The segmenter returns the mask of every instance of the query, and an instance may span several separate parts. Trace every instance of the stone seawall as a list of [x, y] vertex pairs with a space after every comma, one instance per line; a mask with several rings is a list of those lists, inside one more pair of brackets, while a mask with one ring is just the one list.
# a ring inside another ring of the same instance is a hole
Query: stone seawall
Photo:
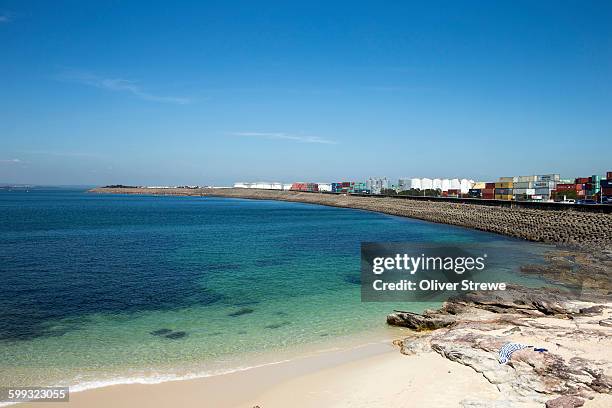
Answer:
[[542, 209], [498, 207], [455, 202], [425, 201], [338, 195], [268, 190], [242, 189], [160, 189], [138, 188], [97, 188], [89, 191], [98, 193], [166, 195], [212, 196], [299, 202], [372, 211], [458, 226], [496, 233], [532, 241], [560, 244], [577, 247], [586, 247], [597, 250], [612, 250], [612, 214], [573, 211], [570, 206], [564, 211]]

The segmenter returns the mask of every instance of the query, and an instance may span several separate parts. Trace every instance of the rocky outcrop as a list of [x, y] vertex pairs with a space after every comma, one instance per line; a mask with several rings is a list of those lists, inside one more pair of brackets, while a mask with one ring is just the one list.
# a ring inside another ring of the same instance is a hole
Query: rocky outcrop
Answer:
[[301, 192], [247, 189], [214, 189], [210, 188], [196, 189], [98, 188], [90, 191], [100, 193], [178, 195], [211, 196], [289, 201], [368, 210], [429, 221], [471, 228], [510, 236], [533, 241], [561, 244], [569, 246], [595, 248], [599, 250], [612, 248], [612, 213], [594, 213], [586, 211], [556, 210], [524, 208], [515, 208], [442, 201], [422, 201], [403, 199], [305, 193]]
[[538, 264], [525, 265], [521, 266], [521, 272], [526, 275], [535, 275], [552, 282], [564, 284], [576, 294], [586, 291], [594, 292], [600, 294], [612, 295], [612, 250], [591, 251], [585, 252], [557, 249], [546, 254], [544, 263]]
[[573, 396], [562, 396], [546, 402], [546, 408], [571, 408], [582, 407], [585, 401], [583, 399]]
[[[419, 314], [397, 311], [387, 317], [388, 323], [414, 329], [416, 334], [395, 342], [403, 354], [409, 355], [426, 352], [434, 352], [452, 361], [472, 368], [497, 388], [505, 401], [503, 405], [498, 401], [466, 401], [464, 406], [522, 406], [528, 403], [537, 403], [552, 407], [572, 407], [599, 394], [612, 394], [612, 356], [604, 350], [612, 350], [612, 328], [606, 324], [612, 317], [612, 304], [602, 298], [600, 303], [581, 300], [575, 294], [555, 289], [530, 289], [519, 286], [510, 286], [507, 291], [493, 292], [469, 293], [450, 299], [438, 310], [429, 310]], [[515, 352], [507, 364], [499, 364], [498, 359], [499, 349], [510, 341], [547, 349], [547, 352], [536, 352], [532, 347]]]

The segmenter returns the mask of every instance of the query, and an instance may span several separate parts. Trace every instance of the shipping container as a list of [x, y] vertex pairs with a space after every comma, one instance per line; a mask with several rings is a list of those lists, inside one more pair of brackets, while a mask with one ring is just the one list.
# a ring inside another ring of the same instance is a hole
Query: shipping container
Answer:
[[499, 177], [498, 182], [510, 182], [510, 183], [514, 181], [514, 177]]
[[536, 181], [559, 181], [560, 179], [560, 175], [558, 174], [547, 174], [543, 175], [537, 175], [536, 177]]
[[576, 191], [577, 189], [577, 185], [575, 184], [557, 184], [556, 186], [556, 190], [559, 191]]
[[513, 182], [496, 182], [495, 184], [495, 188], [512, 188], [513, 186]]
[[590, 178], [576, 178], [575, 181], [576, 184], [583, 184], [588, 183], [590, 182]]
[[[537, 176], [533, 175], [531, 176], [518, 176], [516, 182], [524, 183], [525, 182], [533, 182], [537, 181]], [[529, 187], [520, 187], [523, 188], [531, 188]]]
[[610, 171], [606, 173], [606, 179], [611, 180], [612, 180], [612, 171]]
[[596, 183], [598, 184], [592, 183], [587, 183], [583, 186], [586, 188], [584, 188], [587, 192], [588, 195], [593, 195], [599, 192], [601, 187], [600, 184], [600, 182]]
[[545, 188], [554, 189], [556, 184], [554, 181], [538, 181], [533, 183], [533, 188]]
[[602, 195], [607, 197], [611, 197], [612, 195], [612, 188], [603, 188], [601, 191]]
[[495, 197], [495, 199], [502, 200], [512, 200], [513, 196], [511, 195], [506, 195], [496, 194]]
[[551, 191], [549, 188], [535, 188], [535, 195], [541, 195], [546, 196], [550, 195]]
[[495, 191], [495, 195], [512, 195], [512, 189], [510, 188], [496, 188]]
[[488, 183], [482, 182], [475, 182], [472, 187], [472, 189], [479, 189], [481, 190], [486, 188], [486, 184]]
[[525, 195], [530, 196], [535, 194], [535, 189], [531, 188], [526, 188], [516, 189], [517, 188], [513, 189], [513, 194], [516, 195]]
[[600, 187], [603, 188], [607, 189], [612, 188], [612, 179], [610, 180], [601, 180], [600, 183]]
[[293, 183], [290, 189], [290, 190], [295, 191], [317, 192], [318, 192], [318, 185], [315, 183], [305, 183], [299, 182], [297, 183]]
[[519, 181], [514, 183], [513, 188], [520, 188], [518, 189], [527, 188], [534, 188], [534, 182], [532, 181]]
[[485, 183], [485, 189], [493, 189], [495, 188], [495, 184], [497, 183], [494, 182], [489, 182]]

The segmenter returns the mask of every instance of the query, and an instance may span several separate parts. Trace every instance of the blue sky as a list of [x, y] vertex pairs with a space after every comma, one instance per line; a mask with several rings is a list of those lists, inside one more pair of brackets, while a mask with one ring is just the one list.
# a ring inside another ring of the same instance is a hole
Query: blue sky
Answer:
[[498, 176], [558, 172], [568, 178], [612, 170], [612, 2], [570, 1], [329, 2], [264, 2], [8, 1], [0, 0], [0, 182], [52, 184], [228, 184], [234, 181], [330, 181], [371, 177], [464, 177], [489, 180]]

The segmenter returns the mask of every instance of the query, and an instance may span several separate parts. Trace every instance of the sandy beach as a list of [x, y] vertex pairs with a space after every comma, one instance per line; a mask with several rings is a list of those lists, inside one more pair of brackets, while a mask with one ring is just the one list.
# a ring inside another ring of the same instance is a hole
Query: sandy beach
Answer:
[[[119, 385], [71, 394], [70, 403], [38, 403], [21, 405], [36, 407], [46, 406], [55, 407], [132, 407], [137, 406], [160, 407], [174, 406], [189, 407], [287, 407], [289, 402], [292, 407], [400, 407], [423, 406], [455, 407], [468, 395], [474, 398], [492, 400], [499, 397], [497, 390], [472, 369], [456, 364], [433, 353], [409, 357], [401, 355], [390, 342], [371, 344], [340, 351], [331, 351], [286, 362], [218, 376], [193, 380], [170, 382], [152, 385]], [[439, 393], [442, 374], [444, 378], [444, 393]]]
[[[135, 384], [106, 387], [72, 394], [69, 403], [39, 403], [18, 405], [25, 407], [86, 407], [90, 408], [143, 406], [150, 407], [197, 407], [236, 408], [240, 407], [283, 408], [289, 406], [297, 408], [334, 407], [406, 408], [411, 407], [540, 407], [544, 405], [536, 402], [506, 402], [506, 395], [472, 368], [448, 360], [435, 353], [421, 353], [410, 356], [400, 354], [397, 348], [388, 343], [377, 343], [340, 351], [331, 351], [287, 362], [206, 378], [149, 385]], [[584, 407], [599, 408], [608, 407], [612, 402], [612, 395], [598, 394], [595, 398], [586, 401]], [[591, 354], [597, 351], [590, 347]]]

